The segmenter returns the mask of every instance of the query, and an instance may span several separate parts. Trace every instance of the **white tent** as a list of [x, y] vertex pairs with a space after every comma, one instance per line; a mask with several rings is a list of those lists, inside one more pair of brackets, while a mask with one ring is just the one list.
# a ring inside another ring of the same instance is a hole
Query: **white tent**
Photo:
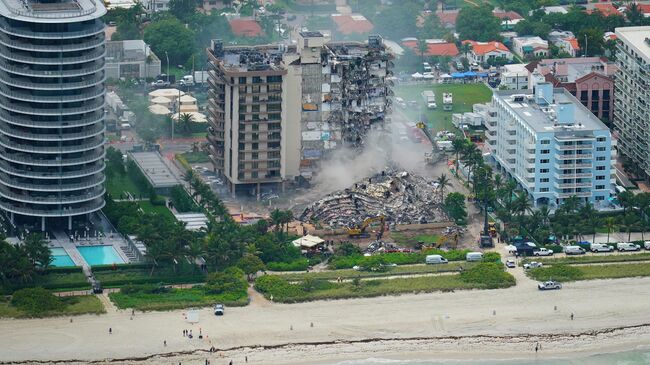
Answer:
[[185, 94], [184, 92], [177, 89], [171, 88], [167, 89], [158, 89], [150, 92], [149, 95], [150, 99], [152, 99], [160, 96], [168, 98], [172, 100], [174, 100], [179, 97], [179, 94], [181, 96]]
[[315, 247], [321, 244], [325, 241], [319, 237], [311, 235], [307, 235], [303, 236], [293, 241], [292, 242], [294, 246], [302, 248], [310, 249]]
[[151, 102], [155, 104], [169, 105], [171, 103], [171, 99], [168, 98], [163, 96], [159, 96], [152, 99]]
[[425, 74], [422, 77], [422, 78], [427, 79], [431, 79], [435, 78], [435, 76], [429, 73]]
[[[207, 122], [207, 119], [205, 115], [201, 113], [197, 112], [185, 112], [181, 111], [181, 115], [186, 114], [190, 114], [192, 117], [194, 122], [201, 123]], [[171, 118], [176, 121], [180, 118], [179, 117], [178, 113], [174, 113]]]
[[149, 110], [152, 114], [161, 115], [167, 115], [171, 113], [171, 111], [166, 107], [162, 105], [158, 104], [154, 104], [150, 106], [149, 105]]
[[423, 78], [423, 75], [421, 73], [417, 72], [413, 74], [412, 73], [411, 77], [417, 79]]
[[447, 78], [451, 78], [452, 76], [446, 73], [443, 74], [442, 75], [441, 73], [440, 78], [447, 79]]
[[181, 103], [194, 103], [198, 100], [190, 95], [182, 95], [180, 99]]

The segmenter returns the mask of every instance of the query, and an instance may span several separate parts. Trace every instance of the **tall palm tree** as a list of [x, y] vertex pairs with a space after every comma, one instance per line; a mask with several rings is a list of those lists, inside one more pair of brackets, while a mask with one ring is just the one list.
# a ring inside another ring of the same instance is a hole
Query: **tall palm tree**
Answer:
[[191, 169], [186, 171], [186, 172], [183, 176], [183, 180], [187, 182], [189, 187], [189, 191], [191, 195], [193, 186], [198, 178], [198, 174], [193, 170]]
[[468, 43], [462, 43], [460, 47], [460, 52], [463, 53], [465, 58], [467, 59], [467, 56], [472, 50], [473, 49], [472, 44]]
[[419, 39], [418, 38], [417, 43], [418, 52], [421, 58], [421, 62], [423, 65], [424, 61], [424, 57], [428, 50], [428, 45], [426, 41], [426, 39]]
[[607, 243], [611, 242], [610, 241], [610, 234], [615, 226], [615, 221], [613, 217], [607, 217], [605, 222], [605, 226], [607, 230]]
[[444, 204], [445, 194], [444, 196], [444, 191], [446, 187], [450, 187], [451, 186], [451, 182], [450, 181], [444, 173], [440, 175], [436, 181], [437, 185], [438, 183], [438, 188], [441, 199], [442, 204]]
[[580, 205], [580, 201], [578, 197], [574, 195], [573, 195], [563, 201], [562, 206], [566, 212], [571, 214], [576, 212], [578, 209]]
[[280, 231], [280, 228], [283, 223], [283, 212], [278, 209], [274, 209], [270, 214], [270, 219], [275, 231], [276, 232]]
[[455, 155], [455, 164], [456, 172], [458, 173], [460, 155], [462, 154], [465, 149], [466, 141], [464, 138], [458, 137], [452, 141], [452, 151]]
[[181, 134], [185, 135], [189, 135], [191, 132], [191, 125], [194, 121], [194, 117], [192, 114], [188, 113], [184, 113], [180, 115], [178, 122]]

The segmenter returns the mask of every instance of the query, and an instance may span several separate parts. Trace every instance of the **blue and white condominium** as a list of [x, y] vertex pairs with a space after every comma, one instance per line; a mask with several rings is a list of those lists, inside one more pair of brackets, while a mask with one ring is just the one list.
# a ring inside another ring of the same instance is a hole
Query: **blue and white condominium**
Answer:
[[533, 200], [534, 206], [547, 205], [552, 208], [559, 206], [569, 197], [575, 196], [584, 201], [589, 201], [598, 209], [606, 208], [610, 204], [608, 199], [612, 193], [615, 182], [612, 166], [615, 153], [609, 129], [564, 88], [553, 88], [552, 84], [543, 82], [526, 92], [518, 91], [498, 91], [494, 93], [491, 108], [487, 122], [488, 143], [499, 169], [502, 173], [515, 179]]

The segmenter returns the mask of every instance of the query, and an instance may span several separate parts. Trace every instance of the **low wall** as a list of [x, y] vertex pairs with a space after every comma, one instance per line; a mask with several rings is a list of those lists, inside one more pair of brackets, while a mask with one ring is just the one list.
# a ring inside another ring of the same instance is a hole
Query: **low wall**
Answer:
[[[438, 222], [422, 224], [414, 224], [396, 225], [394, 231], [413, 231], [431, 229], [443, 229], [450, 226], [454, 226], [456, 224], [450, 220], [446, 222]], [[322, 229], [310, 230], [308, 233], [317, 236], [330, 236], [347, 234], [347, 229], [343, 228], [336, 228], [334, 229]]]

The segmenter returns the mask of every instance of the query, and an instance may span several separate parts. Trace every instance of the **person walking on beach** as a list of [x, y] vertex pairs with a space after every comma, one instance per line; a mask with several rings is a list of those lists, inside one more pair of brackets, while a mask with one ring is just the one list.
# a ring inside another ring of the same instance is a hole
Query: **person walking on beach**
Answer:
[[539, 344], [537, 343], [535, 347], [535, 349], [536, 355], [539, 349]]
[[109, 334], [112, 334], [112, 328], [109, 328]]
[[166, 340], [164, 340], [164, 347], [168, 346], [167, 345]]
[[575, 314], [571, 313], [570, 318], [572, 320], [574, 320], [574, 315]]

